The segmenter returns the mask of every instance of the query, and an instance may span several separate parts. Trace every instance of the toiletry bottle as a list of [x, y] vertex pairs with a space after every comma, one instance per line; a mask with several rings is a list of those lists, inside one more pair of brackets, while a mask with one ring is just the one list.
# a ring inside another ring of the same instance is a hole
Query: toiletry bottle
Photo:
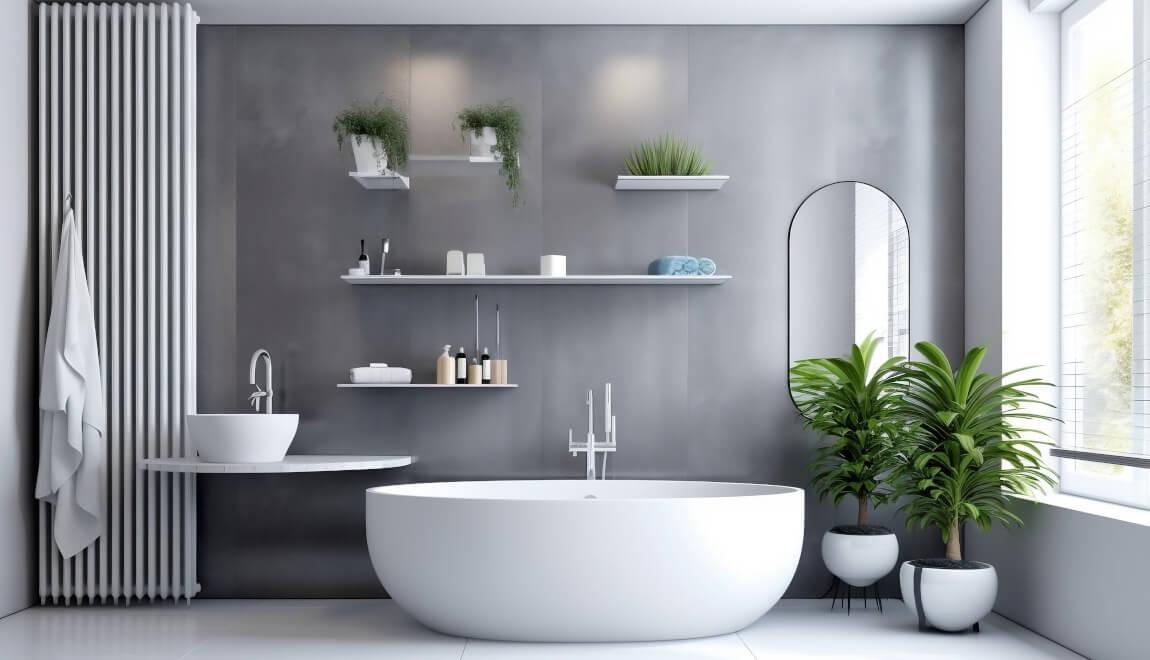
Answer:
[[379, 269], [380, 267], [380, 276], [385, 274], [386, 263], [389, 252], [390, 244], [389, 239], [385, 237], [381, 241], [381, 252]]
[[370, 275], [370, 262], [369, 258], [366, 254], [365, 247], [365, 243], [364, 239], [361, 239], [361, 252], [358, 258], [358, 262], [359, 268], [363, 269], [366, 275]]
[[437, 361], [437, 374], [436, 383], [440, 385], [452, 384], [455, 382], [454, 371], [455, 370], [454, 359], [450, 353], [450, 345], [445, 345], [443, 352], [439, 357]]
[[468, 373], [467, 384], [472, 385], [482, 385], [482, 367], [478, 360], [473, 358], [472, 362], [468, 368]]
[[492, 384], [491, 358], [486, 347], [484, 347], [481, 358], [482, 377], [481, 378], [482, 384]]
[[463, 345], [461, 344], [458, 352], [455, 357], [455, 384], [467, 384], [467, 379], [468, 368], [467, 359]]

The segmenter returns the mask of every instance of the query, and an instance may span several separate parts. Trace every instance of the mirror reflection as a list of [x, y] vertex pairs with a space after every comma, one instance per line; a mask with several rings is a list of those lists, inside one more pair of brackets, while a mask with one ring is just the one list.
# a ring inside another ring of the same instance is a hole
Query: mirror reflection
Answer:
[[839, 182], [822, 187], [806, 198], [793, 217], [789, 238], [789, 364], [800, 359], [846, 355], [850, 346], [872, 333], [883, 340], [876, 359], [909, 354], [909, 239], [907, 223], [898, 204], [878, 188], [860, 182]]

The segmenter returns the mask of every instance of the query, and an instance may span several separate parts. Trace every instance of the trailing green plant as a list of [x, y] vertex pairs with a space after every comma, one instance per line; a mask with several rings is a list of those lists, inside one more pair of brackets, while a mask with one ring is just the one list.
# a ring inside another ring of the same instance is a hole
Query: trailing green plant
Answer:
[[408, 128], [406, 116], [388, 101], [377, 99], [373, 104], [357, 103], [338, 114], [333, 123], [333, 127], [340, 149], [349, 137], [360, 145], [364, 137], [376, 139], [387, 154], [390, 168], [399, 168], [406, 164], [408, 157]]
[[670, 134], [666, 134], [661, 139], [640, 143], [624, 161], [631, 176], [702, 176], [708, 174], [711, 166], [702, 156], [698, 149]]
[[501, 164], [500, 170], [508, 188], [513, 193], [513, 204], [519, 206], [521, 199], [520, 193], [521, 179], [519, 159], [522, 118], [520, 112], [507, 100], [502, 100], [496, 103], [474, 106], [463, 109], [458, 114], [456, 120], [462, 139], [466, 140], [469, 133], [479, 137], [484, 127], [492, 127], [496, 137], [496, 143], [492, 148], [492, 153], [500, 158]]
[[792, 395], [806, 426], [828, 438], [817, 449], [811, 465], [813, 486], [820, 499], [829, 497], [836, 505], [849, 494], [857, 499], [858, 507], [857, 525], [868, 525], [870, 509], [889, 501], [892, 490], [884, 484], [886, 477], [899, 466], [899, 459], [907, 437], [900, 413], [898, 400], [903, 388], [897, 368], [903, 357], [894, 356], [872, 370], [875, 353], [882, 342], [872, 334], [853, 347], [848, 357], [798, 360], [790, 371], [790, 386]]
[[931, 342], [918, 342], [915, 347], [925, 360], [908, 362], [898, 368], [908, 385], [899, 403], [914, 440], [898, 472], [896, 495], [909, 498], [900, 509], [906, 514], [908, 525], [937, 526], [945, 543], [947, 559], [962, 560], [961, 529], [968, 520], [987, 530], [996, 521], [1005, 525], [1022, 525], [1022, 520], [1008, 509], [1009, 496], [1034, 492], [1056, 483], [1052, 471], [1044, 465], [1039, 450], [1047, 433], [1033, 425], [1058, 420], [1041, 412], [1052, 405], [1042, 401], [1034, 389], [1053, 385], [1037, 377], [1017, 377], [1027, 368], [994, 375], [979, 372], [987, 351], [983, 345], [969, 350], [957, 370], [953, 370], [944, 353]]

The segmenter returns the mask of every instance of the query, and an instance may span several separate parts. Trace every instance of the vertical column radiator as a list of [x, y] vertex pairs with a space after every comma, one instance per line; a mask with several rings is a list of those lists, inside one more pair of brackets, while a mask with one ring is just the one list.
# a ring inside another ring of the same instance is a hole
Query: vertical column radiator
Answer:
[[41, 502], [38, 514], [38, 581], [41, 603], [112, 603], [146, 599], [189, 599], [198, 591], [195, 558], [195, 476], [146, 472], [138, 467], [141, 458], [192, 455], [183, 415], [195, 411], [196, 89], [196, 15], [187, 4], [41, 4], [37, 20], [38, 167], [37, 209], [40, 349], [42, 353], [65, 200], [69, 194], [82, 235], [87, 277], [93, 301], [107, 403], [105, 531], [96, 543], [71, 559], [62, 559], [51, 538], [52, 508]]

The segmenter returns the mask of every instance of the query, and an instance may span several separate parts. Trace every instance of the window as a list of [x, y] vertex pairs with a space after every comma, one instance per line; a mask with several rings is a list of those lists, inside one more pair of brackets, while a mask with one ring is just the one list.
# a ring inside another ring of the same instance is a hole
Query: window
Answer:
[[[1148, 140], [1150, 129], [1146, 27], [1148, 0], [1078, 0], [1062, 14], [1062, 60], [1061, 365], [1060, 416], [1063, 421], [1059, 441], [1061, 488], [1066, 492], [1150, 508], [1150, 469], [1136, 467], [1140, 457], [1150, 457], [1150, 214], [1146, 212]], [[1074, 455], [1092, 460], [1073, 460]]]

